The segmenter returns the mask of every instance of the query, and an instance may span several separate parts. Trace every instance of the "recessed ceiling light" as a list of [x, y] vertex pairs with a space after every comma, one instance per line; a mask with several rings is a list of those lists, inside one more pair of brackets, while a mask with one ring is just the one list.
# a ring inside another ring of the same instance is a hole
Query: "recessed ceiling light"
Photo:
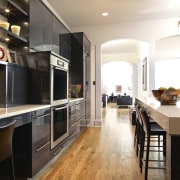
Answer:
[[6, 13], [9, 13], [10, 11], [7, 7], [5, 10]]
[[108, 12], [104, 12], [103, 14], [102, 12], [102, 16], [108, 16], [110, 14]]

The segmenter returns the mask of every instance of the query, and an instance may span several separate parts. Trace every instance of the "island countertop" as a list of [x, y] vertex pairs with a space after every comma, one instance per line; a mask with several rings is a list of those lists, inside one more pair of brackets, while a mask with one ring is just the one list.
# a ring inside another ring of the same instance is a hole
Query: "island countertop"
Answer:
[[177, 102], [176, 105], [161, 105], [160, 102], [159, 102], [152, 97], [146, 98], [137, 97], [136, 100], [142, 103], [147, 110], [150, 116], [164, 129], [165, 129], [168, 134], [175, 135], [180, 135], [180, 102]]
[[50, 105], [33, 105], [35, 104], [31, 105], [29, 104], [27, 105], [21, 105], [12, 107], [4, 108], [0, 108], [0, 119], [9, 117], [25, 113], [30, 112], [37, 110], [43, 109], [46, 108], [50, 108]]

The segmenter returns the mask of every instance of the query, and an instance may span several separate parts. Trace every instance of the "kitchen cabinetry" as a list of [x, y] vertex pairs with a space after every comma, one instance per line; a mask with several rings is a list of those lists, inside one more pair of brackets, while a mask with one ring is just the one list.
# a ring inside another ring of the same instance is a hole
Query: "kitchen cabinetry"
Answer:
[[[10, 27], [12, 25], [18, 25], [21, 27], [19, 36], [15, 34], [11, 31], [11, 27], [7, 30], [3, 28], [0, 27], [0, 40], [3, 45], [4, 43], [4, 46], [11, 50], [16, 51], [17, 55], [17, 56], [24, 53], [28, 51], [29, 35], [29, 10], [29, 1], [20, 1], [20, 2], [17, 0], [1, 0], [0, 3], [0, 14], [1, 20], [6, 21], [10, 23]], [[8, 8], [9, 12], [6, 11]]]
[[32, 175], [34, 175], [36, 173], [49, 161], [50, 157], [50, 116], [50, 109], [44, 109], [40, 110], [34, 111], [32, 113]]
[[30, 4], [30, 48], [34, 50], [41, 51], [52, 50], [52, 37], [53, 19], [53, 15], [43, 4], [43, 3], [38, 0], [32, 0]]
[[76, 134], [76, 104], [74, 103], [70, 103], [69, 106], [69, 137], [71, 138], [75, 136]]
[[70, 139], [79, 134], [86, 126], [81, 126], [85, 120], [85, 104], [84, 100], [78, 100], [76, 101], [70, 102], [69, 105], [69, 137]]
[[1, 62], [0, 65], [0, 88], [1, 86], [0, 93], [0, 106], [3, 107], [7, 107], [25, 104], [27, 103], [27, 70], [26, 68], [19, 65], [6, 63]]
[[60, 55], [64, 57], [70, 61], [71, 61], [71, 55], [72, 57], [71, 52], [71, 33], [63, 33], [65, 34], [60, 34]]
[[79, 98], [84, 97], [89, 93], [90, 87], [90, 71], [88, 65], [90, 65], [90, 43], [89, 41], [83, 32], [79, 32], [77, 33], [72, 33], [71, 46], [72, 51], [71, 49], [72, 54], [71, 55], [70, 68], [71, 82], [70, 80], [71, 85], [75, 85], [79, 84], [82, 85], [83, 91], [80, 92], [79, 97]]
[[30, 46], [31, 50], [40, 51], [52, 51], [58, 54], [59, 54], [60, 49], [60, 34], [66, 33], [70, 33], [69, 32], [65, 27], [56, 17], [40, 0], [34, 0], [30, 2]]
[[7, 119], [17, 120], [16, 121], [16, 127], [14, 131], [13, 146], [15, 173], [16, 177], [26, 177], [30, 178], [34, 176], [50, 159], [50, 108], [47, 108], [35, 111], [8, 118]]

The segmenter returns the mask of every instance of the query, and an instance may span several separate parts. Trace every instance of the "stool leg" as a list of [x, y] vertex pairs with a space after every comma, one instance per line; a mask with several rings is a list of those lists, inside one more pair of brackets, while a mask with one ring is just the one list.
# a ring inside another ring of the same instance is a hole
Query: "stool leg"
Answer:
[[147, 180], [148, 172], [148, 167], [149, 159], [149, 155], [150, 141], [150, 136], [147, 137], [147, 142], [146, 155], [145, 168], [145, 180]]
[[14, 169], [13, 157], [11, 155], [10, 159], [10, 163], [11, 175], [11, 180], [15, 180], [15, 176]]
[[144, 153], [144, 149], [145, 137], [145, 133], [143, 130], [141, 133], [141, 138], [140, 149], [139, 160], [140, 172], [142, 173], [143, 159]]

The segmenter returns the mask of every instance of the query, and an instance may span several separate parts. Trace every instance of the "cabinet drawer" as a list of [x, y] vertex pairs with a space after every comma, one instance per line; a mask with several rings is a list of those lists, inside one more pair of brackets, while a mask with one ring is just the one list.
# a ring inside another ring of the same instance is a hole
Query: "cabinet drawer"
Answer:
[[75, 123], [71, 125], [70, 124], [69, 131], [69, 136], [72, 137], [76, 134], [76, 123]]
[[42, 145], [42, 143], [46, 143], [46, 142], [50, 141], [50, 117], [49, 108], [46, 115], [46, 112], [47, 111], [43, 111], [45, 114], [40, 114], [43, 112], [41, 111], [32, 112], [32, 114], [35, 114], [39, 116], [33, 117], [32, 122], [32, 146], [33, 150]]
[[49, 142], [42, 144], [42, 145], [35, 148], [32, 153], [32, 175], [36, 174], [50, 159], [50, 140]]

